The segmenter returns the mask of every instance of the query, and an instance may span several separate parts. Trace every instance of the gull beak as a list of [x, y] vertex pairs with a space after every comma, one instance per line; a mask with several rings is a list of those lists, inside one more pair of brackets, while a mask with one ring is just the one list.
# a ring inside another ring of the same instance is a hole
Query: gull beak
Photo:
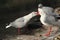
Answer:
[[39, 12], [37, 12], [37, 15], [40, 16]]

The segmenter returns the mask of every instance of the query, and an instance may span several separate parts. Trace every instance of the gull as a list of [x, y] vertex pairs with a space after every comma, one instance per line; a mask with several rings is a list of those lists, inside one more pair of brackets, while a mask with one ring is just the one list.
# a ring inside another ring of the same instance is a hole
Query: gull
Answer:
[[[10, 23], [10, 24], [6, 26], [6, 28], [13, 27], [18, 28], [18, 32], [21, 32], [19, 31], [20, 29], [20, 28], [24, 27], [30, 20], [31, 18], [39, 14], [36, 12], [32, 12], [30, 13], [29, 14], [22, 17], [18, 18], [14, 21]], [[18, 34], [19, 34], [20, 33], [18, 33]]]
[[[38, 9], [39, 14], [41, 15], [40, 20], [43, 25], [50, 26], [49, 31], [45, 34], [43, 35], [48, 36], [50, 35], [52, 31], [52, 27], [54, 26], [58, 26], [59, 28], [60, 24], [60, 20], [59, 22], [58, 19], [55, 18], [59, 15], [57, 14], [53, 11], [53, 8], [49, 7], [44, 7], [40, 4], [38, 5], [40, 5]], [[56, 20], [57, 20], [57, 21], [56, 22]]]

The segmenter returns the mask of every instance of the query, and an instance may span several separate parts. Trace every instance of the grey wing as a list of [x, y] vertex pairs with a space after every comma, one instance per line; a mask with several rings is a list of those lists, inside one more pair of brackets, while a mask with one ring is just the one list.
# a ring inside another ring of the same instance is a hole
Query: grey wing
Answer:
[[54, 16], [56, 21], [58, 21], [60, 18], [59, 14], [55, 13], [56, 14], [52, 16]]
[[50, 16], [48, 20], [48, 23], [54, 26], [60, 26], [60, 21], [56, 21], [55, 17], [51, 16]]
[[22, 17], [17, 19], [16, 18], [15, 22], [24, 22], [24, 18]]
[[57, 21], [58, 21], [59, 14], [55, 13], [51, 13], [47, 14], [50, 15], [54, 17], [56, 22]]
[[24, 18], [19, 18], [15, 20], [12, 25], [16, 27], [23, 27], [25, 25], [24, 20]]
[[55, 21], [55, 17], [51, 16], [49, 16], [46, 18], [46, 22], [51, 25], [53, 25], [53, 24]]

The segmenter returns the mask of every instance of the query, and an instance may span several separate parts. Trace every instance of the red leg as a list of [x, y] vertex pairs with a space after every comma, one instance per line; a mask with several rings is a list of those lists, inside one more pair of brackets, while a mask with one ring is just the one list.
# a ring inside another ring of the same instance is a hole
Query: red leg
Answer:
[[45, 36], [49, 36], [51, 34], [52, 28], [53, 27], [50, 27], [48, 32], [45, 34], [43, 35]]
[[18, 36], [20, 33], [20, 28], [18, 28]]

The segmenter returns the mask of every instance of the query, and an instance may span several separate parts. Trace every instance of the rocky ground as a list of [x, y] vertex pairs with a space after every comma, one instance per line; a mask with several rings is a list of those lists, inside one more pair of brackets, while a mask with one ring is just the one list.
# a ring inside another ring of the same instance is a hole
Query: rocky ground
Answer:
[[[56, 37], [58, 35], [60, 35], [60, 31], [57, 31], [57, 34], [56, 31], [58, 28], [57, 27], [53, 27], [53, 30], [50, 37], [47, 37], [40, 34], [43, 34], [47, 32], [47, 30], [45, 29], [39, 29], [41, 28], [31, 31], [33, 32], [30, 32], [34, 34], [27, 34], [29, 35], [25, 34], [15, 35], [6, 35], [4, 39], [3, 37], [3, 40], [54, 40], [52, 39], [57, 40]], [[59, 37], [60, 39], [60, 36]]]

